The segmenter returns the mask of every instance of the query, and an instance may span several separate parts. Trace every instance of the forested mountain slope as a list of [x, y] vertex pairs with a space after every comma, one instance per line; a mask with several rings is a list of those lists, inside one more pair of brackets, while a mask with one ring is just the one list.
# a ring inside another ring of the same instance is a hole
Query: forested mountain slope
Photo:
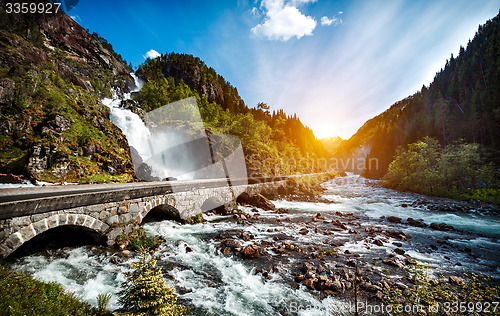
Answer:
[[132, 179], [133, 172], [127, 140], [118, 128], [109, 121], [109, 109], [100, 103], [100, 98], [111, 95], [111, 88], [116, 87], [126, 91], [133, 80], [129, 74], [131, 70], [106, 40], [95, 34], [91, 35], [63, 12], [56, 14], [7, 14], [2, 7], [0, 13], [0, 173], [11, 173], [32, 179], [54, 182], [64, 181], [75, 182], [127, 181]]
[[[500, 16], [497, 16], [479, 28], [473, 40], [469, 42], [465, 50], [462, 46], [457, 57], [452, 56], [443, 69], [438, 73], [429, 87], [423, 87], [421, 91], [391, 106], [387, 111], [368, 121], [348, 140], [344, 141], [336, 152], [336, 157], [349, 158], [359, 158], [364, 148], [364, 153], [368, 152], [364, 176], [379, 178], [385, 174], [398, 146], [412, 143], [426, 136], [438, 139], [442, 147], [461, 139], [470, 142], [481, 144], [483, 155], [489, 160], [498, 162], [498, 155], [500, 148], [500, 89]], [[371, 169], [368, 165], [371, 157], [371, 163]], [[373, 163], [376, 158], [379, 164]]]
[[260, 103], [254, 108], [247, 107], [239, 95], [237, 89], [231, 85], [221, 76], [197, 57], [186, 54], [169, 53], [147, 61], [138, 67], [137, 74], [146, 81], [145, 85], [135, 97], [143, 109], [149, 111], [171, 102], [191, 96], [196, 96], [200, 110], [202, 118], [209, 133], [231, 134], [237, 136], [241, 139], [249, 173], [256, 176], [261, 175], [279, 175], [300, 172], [312, 172], [319, 169], [315, 158], [322, 157], [326, 158], [328, 154], [321, 142], [316, 139], [311, 129], [303, 125], [297, 116], [286, 115], [283, 110], [270, 112], [268, 104]]

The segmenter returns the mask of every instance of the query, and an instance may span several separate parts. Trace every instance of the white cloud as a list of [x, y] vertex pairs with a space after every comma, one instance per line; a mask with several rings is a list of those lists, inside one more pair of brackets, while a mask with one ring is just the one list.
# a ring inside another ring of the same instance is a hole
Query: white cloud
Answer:
[[330, 19], [329, 17], [325, 16], [324, 15], [321, 19], [321, 25], [325, 26], [329, 26], [333, 24], [333, 26], [337, 26], [337, 25], [342, 23], [342, 18], [341, 20], [340, 15], [344, 12], [340, 11], [338, 12], [338, 16], [334, 16]]
[[144, 55], [142, 56], [146, 59], [153, 59], [158, 57], [162, 55], [156, 51], [157, 50], [152, 49], [150, 50]]
[[286, 41], [293, 37], [300, 39], [301, 37], [311, 35], [317, 24], [316, 20], [312, 16], [307, 16], [300, 12], [296, 5], [303, 4], [316, 1], [317, 0], [293, 0], [287, 3], [283, 0], [263, 0], [261, 6], [265, 14], [265, 21], [252, 28], [251, 31], [254, 35], [263, 36], [271, 40], [279, 40]]

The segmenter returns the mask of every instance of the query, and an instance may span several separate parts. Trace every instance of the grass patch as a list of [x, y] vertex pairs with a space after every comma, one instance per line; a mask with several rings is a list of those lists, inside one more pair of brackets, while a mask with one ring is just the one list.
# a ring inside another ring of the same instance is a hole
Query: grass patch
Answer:
[[157, 235], [153, 237], [148, 237], [143, 229], [139, 228], [140, 229], [134, 230], [128, 234], [124, 234], [117, 236], [116, 240], [116, 244], [120, 246], [120, 248], [127, 249], [132, 251], [139, 252], [142, 248], [150, 252], [155, 252], [161, 244], [165, 241], [163, 237]]
[[[64, 290], [62, 286], [54, 282], [46, 283], [36, 280], [28, 274], [11, 270], [0, 264], [0, 315], [46, 315], [50, 316], [57, 315], [98, 315], [98, 311], [88, 303], [80, 301], [77, 296]], [[106, 313], [103, 310], [101, 314]]]

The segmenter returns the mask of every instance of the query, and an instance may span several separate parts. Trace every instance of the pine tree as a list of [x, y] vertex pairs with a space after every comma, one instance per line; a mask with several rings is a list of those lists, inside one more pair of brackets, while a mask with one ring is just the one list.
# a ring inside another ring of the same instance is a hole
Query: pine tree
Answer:
[[163, 315], [167, 316], [174, 315], [187, 315], [187, 309], [181, 305], [176, 303], [177, 297], [173, 288], [168, 287], [163, 277], [161, 267], [156, 266], [157, 260], [145, 249], [141, 247], [139, 261], [132, 264], [134, 270], [126, 274], [127, 281], [125, 283], [125, 289], [120, 292], [120, 302], [125, 310], [130, 311], [135, 315]]

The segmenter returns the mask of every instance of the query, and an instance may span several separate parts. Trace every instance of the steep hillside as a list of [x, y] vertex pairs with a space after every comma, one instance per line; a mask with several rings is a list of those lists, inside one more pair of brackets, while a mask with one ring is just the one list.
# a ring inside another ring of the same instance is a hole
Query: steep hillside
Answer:
[[341, 137], [337, 136], [336, 137], [332, 137], [324, 138], [320, 140], [324, 146], [327, 151], [332, 154], [335, 152], [342, 142], [343, 140]]
[[398, 146], [415, 142], [425, 136], [435, 137], [444, 146], [461, 139], [483, 145], [483, 154], [490, 160], [498, 162], [498, 151], [500, 147], [500, 70], [500, 16], [497, 16], [479, 28], [473, 40], [469, 42], [466, 50], [461, 46], [459, 54], [456, 58], [452, 56], [445, 66], [436, 76], [429, 88], [423, 87], [421, 91], [395, 104], [382, 114], [366, 122], [350, 139], [343, 142], [336, 152], [337, 157], [362, 161], [361, 166], [347, 169], [356, 169], [368, 177], [379, 178], [385, 174]]
[[98, 101], [102, 96], [111, 96], [111, 87], [118, 87], [126, 91], [133, 81], [129, 74], [130, 69], [113, 50], [110, 44], [95, 34], [91, 35], [63, 12], [56, 14], [8, 14], [0, 7], [0, 173], [11, 173], [25, 176], [32, 179], [54, 182], [66, 181], [75, 182], [129, 181], [132, 177], [133, 171], [127, 142], [122, 132], [109, 121], [109, 110]]
[[259, 103], [256, 108], [248, 108], [239, 95], [237, 90], [211, 68], [205, 65], [199, 58], [184, 54], [170, 53], [147, 61], [138, 68], [137, 74], [146, 81], [142, 90], [134, 96], [143, 110], [149, 111], [171, 102], [191, 96], [196, 96], [202, 117], [209, 134], [230, 134], [238, 136], [242, 142], [248, 168], [251, 175], [278, 175], [299, 172], [309, 172], [318, 170], [318, 165], [314, 160], [318, 157], [326, 157], [327, 153], [322, 143], [316, 139], [311, 129], [305, 127], [295, 115], [291, 116], [287, 115], [281, 110], [270, 113], [269, 108], [265, 103]]

